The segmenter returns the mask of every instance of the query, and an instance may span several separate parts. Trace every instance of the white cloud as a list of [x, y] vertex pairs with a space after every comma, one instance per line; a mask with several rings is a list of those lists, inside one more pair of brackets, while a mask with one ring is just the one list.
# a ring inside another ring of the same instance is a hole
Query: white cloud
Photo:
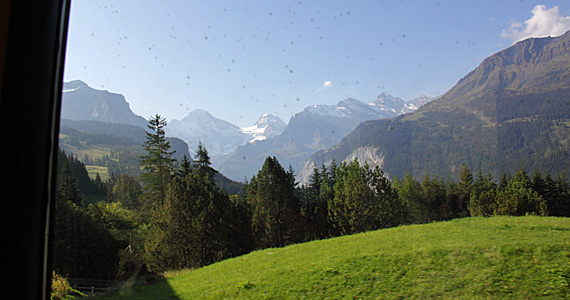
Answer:
[[330, 81], [325, 81], [322, 86], [322, 87], [319, 88], [315, 91], [318, 92], [319, 92], [323, 90], [328, 88], [332, 88], [333, 86], [332, 82]]
[[532, 17], [522, 23], [513, 21], [508, 29], [503, 29], [500, 37], [511, 39], [515, 43], [522, 40], [533, 37], [537, 37], [558, 36], [563, 34], [570, 29], [570, 16], [563, 16], [559, 11], [558, 6], [555, 6], [549, 9], [544, 5], [536, 5], [532, 10]]

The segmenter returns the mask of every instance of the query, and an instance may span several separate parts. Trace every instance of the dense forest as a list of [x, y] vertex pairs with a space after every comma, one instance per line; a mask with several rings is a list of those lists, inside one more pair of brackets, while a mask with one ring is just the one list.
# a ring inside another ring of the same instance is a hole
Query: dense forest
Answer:
[[[157, 115], [149, 121], [149, 131], [143, 144], [143, 154], [138, 157], [140, 175], [113, 173], [107, 181], [89, 178], [84, 164], [76, 157], [60, 152], [58, 164], [58, 185], [56, 195], [53, 268], [58, 273], [68, 277], [123, 280], [146, 278], [170, 269], [197, 268], [225, 259], [268, 247], [280, 247], [292, 244], [408, 224], [421, 223], [473, 216], [526, 215], [570, 216], [570, 185], [562, 174], [553, 176], [546, 170], [529, 172], [522, 167], [514, 174], [503, 173], [499, 178], [473, 171], [463, 164], [458, 180], [431, 177], [426, 173], [420, 182], [408, 173], [401, 178], [388, 179], [381, 168], [361, 163], [357, 160], [315, 168], [307, 185], [299, 186], [291, 167], [285, 168], [273, 157], [267, 157], [259, 172], [243, 185], [235, 184], [230, 188], [221, 187], [220, 174], [211, 167], [207, 149], [200, 143], [193, 160], [185, 156], [178, 161], [174, 159], [170, 143], [164, 136], [165, 119]], [[87, 202], [84, 195], [96, 195], [100, 201]]]

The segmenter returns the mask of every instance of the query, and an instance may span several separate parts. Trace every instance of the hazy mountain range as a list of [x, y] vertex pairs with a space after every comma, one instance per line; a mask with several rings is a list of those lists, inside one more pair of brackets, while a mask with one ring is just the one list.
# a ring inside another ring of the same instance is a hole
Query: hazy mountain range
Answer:
[[[193, 149], [198, 141], [202, 141], [212, 156], [213, 167], [229, 178], [240, 181], [248, 179], [258, 171], [267, 156], [275, 156], [286, 167], [291, 164], [303, 184], [315, 166], [328, 165], [333, 158], [338, 162], [357, 158], [361, 161], [380, 165], [390, 177], [401, 176], [408, 172], [418, 179], [427, 174], [438, 176], [457, 176], [463, 162], [471, 169], [490, 173], [497, 178], [502, 171], [513, 173], [522, 166], [529, 170], [570, 171], [570, 32], [562, 36], [553, 38], [535, 38], [522, 41], [485, 59], [477, 68], [458, 81], [454, 87], [436, 100], [425, 95], [407, 102], [383, 92], [374, 100], [368, 103], [349, 98], [332, 105], [313, 105], [294, 115], [287, 124], [272, 115], [263, 115], [252, 127], [242, 128], [214, 117], [206, 111], [195, 110], [182, 120], [170, 120], [167, 131], [168, 136], [181, 138]], [[91, 88], [81, 81], [64, 83], [62, 118], [78, 121], [83, 120], [130, 124], [146, 129], [146, 120], [134, 114], [123, 96]]]
[[[423, 95], [408, 102], [383, 92], [374, 101], [367, 103], [354, 99], [345, 99], [334, 105], [312, 105], [293, 116], [287, 125], [277, 117], [270, 114], [264, 114], [252, 126], [242, 128], [213, 116], [208, 111], [197, 109], [192, 111], [182, 120], [169, 120], [165, 129], [168, 137], [180, 139], [187, 143], [191, 153], [195, 149], [200, 141], [204, 144], [212, 157], [213, 167], [235, 180], [249, 178], [256, 173], [266, 156], [275, 156], [285, 165], [290, 164], [297, 170], [301, 168], [306, 158], [315, 151], [333, 146], [363, 121], [389, 118], [413, 111], [434, 98]], [[94, 121], [115, 124], [123, 123], [136, 126], [146, 130], [147, 121], [131, 111], [128, 103], [122, 95], [92, 88], [82, 81], [64, 82], [62, 119], [77, 121]], [[66, 122], [67, 126], [83, 126], [77, 130], [91, 130], [88, 125], [78, 122]], [[114, 130], [109, 135], [123, 130]]]
[[425, 174], [448, 177], [457, 175], [463, 162], [472, 169], [481, 170], [485, 175], [488, 171], [497, 178], [503, 170], [511, 174], [523, 165], [528, 171], [549, 169], [551, 173], [570, 172], [570, 31], [561, 37], [535, 38], [522, 41], [485, 59], [477, 68], [465, 76], [450, 90], [438, 99], [427, 104], [416, 111], [393, 119], [364, 122], [334, 147], [317, 152], [308, 159], [299, 175], [302, 182], [306, 181], [314, 165], [330, 164], [333, 158], [338, 162], [356, 157], [362, 162], [367, 161], [381, 165], [388, 175], [401, 177], [408, 171], [416, 178], [420, 178]]
[[391, 118], [408, 112], [415, 111], [417, 107], [434, 99], [423, 95], [408, 102], [384, 92], [379, 95], [377, 99], [369, 103], [351, 98], [343, 100], [334, 105], [315, 105], [306, 107], [303, 111], [296, 114], [291, 118], [281, 134], [269, 139], [245, 144], [236, 148], [232, 153], [222, 156], [214, 157], [212, 161], [215, 168], [233, 180], [242, 180], [251, 178], [260, 168], [267, 156], [275, 156], [284, 166], [291, 165], [294, 171], [300, 170], [308, 157], [316, 151], [328, 148], [338, 143], [361, 122], [386, 118]]
[[177, 137], [182, 139], [188, 143], [191, 150], [195, 150], [199, 142], [203, 143], [211, 156], [230, 153], [236, 148], [249, 142], [260, 140], [275, 136], [281, 133], [286, 125], [282, 120], [275, 116], [268, 114], [262, 115], [253, 126], [242, 128], [220, 119], [213, 116], [205, 110], [197, 109], [190, 112], [188, 116], [179, 121], [175, 119], [169, 122], [165, 130], [168, 136]]

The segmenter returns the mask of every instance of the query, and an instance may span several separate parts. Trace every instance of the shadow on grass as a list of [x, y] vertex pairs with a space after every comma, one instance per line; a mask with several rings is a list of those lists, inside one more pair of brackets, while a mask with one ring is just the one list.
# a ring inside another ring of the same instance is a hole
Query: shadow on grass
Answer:
[[112, 291], [108, 293], [95, 295], [89, 299], [99, 300], [132, 299], [148, 300], [152, 299], [173, 300], [182, 300], [179, 295], [170, 285], [166, 278], [161, 278], [150, 282], [139, 282], [135, 284], [127, 282], [121, 286], [117, 287]]

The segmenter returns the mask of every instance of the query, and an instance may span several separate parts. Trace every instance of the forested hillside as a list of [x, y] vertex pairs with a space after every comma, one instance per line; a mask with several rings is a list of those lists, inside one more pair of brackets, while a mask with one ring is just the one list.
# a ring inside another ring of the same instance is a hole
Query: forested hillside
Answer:
[[[54, 246], [54, 268], [57, 273], [72, 277], [108, 279], [151, 278], [166, 270], [197, 268], [259, 249], [277, 247], [403, 225], [472, 216], [525, 215], [541, 215], [570, 216], [570, 186], [565, 177], [536, 171], [530, 175], [522, 167], [514, 174], [505, 173], [496, 179], [479, 171], [475, 175], [464, 163], [457, 181], [425, 175], [421, 182], [410, 174], [389, 180], [379, 166], [361, 165], [358, 160], [314, 168], [308, 184], [302, 187], [297, 184], [292, 168], [285, 169], [275, 157], [267, 157], [263, 166], [237, 193], [228, 194], [215, 180], [217, 171], [211, 168], [208, 150], [199, 143], [193, 162], [186, 155], [177, 163], [173, 158], [170, 143], [164, 136], [165, 120], [158, 115], [149, 122], [153, 129], [142, 145], [143, 153], [140, 157], [141, 175], [116, 174], [106, 181], [89, 179], [84, 165], [73, 156], [61, 154], [56, 209], [56, 230]], [[85, 201], [88, 194], [100, 196], [98, 201]]]
[[457, 178], [461, 164], [465, 162], [469, 168], [481, 170], [498, 178], [502, 171], [513, 173], [522, 166], [528, 170], [548, 170], [553, 173], [570, 172], [570, 61], [570, 31], [562, 36], [554, 38], [533, 38], [521, 42], [484, 60], [478, 68], [468, 74], [443, 96], [412, 113], [389, 120], [370, 121], [363, 123], [339, 144], [327, 150], [318, 152], [307, 160], [303, 174], [314, 165], [329, 164], [332, 159], [342, 161], [362, 148], [373, 149], [385, 172], [391, 177], [401, 177], [409, 171], [415, 178], [427, 173], [432, 175]]

